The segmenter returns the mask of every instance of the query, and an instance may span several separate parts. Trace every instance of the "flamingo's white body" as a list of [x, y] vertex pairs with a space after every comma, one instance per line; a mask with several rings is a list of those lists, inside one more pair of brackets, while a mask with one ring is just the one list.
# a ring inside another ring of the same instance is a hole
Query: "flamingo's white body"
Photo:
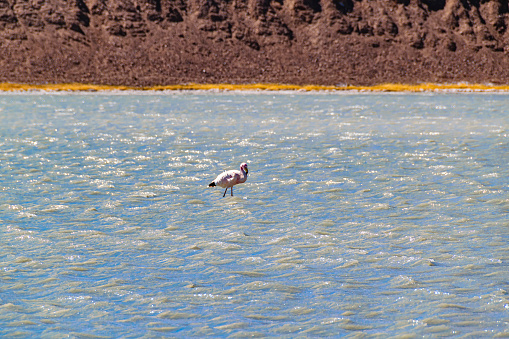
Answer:
[[209, 187], [219, 186], [225, 188], [225, 193], [224, 191], [223, 197], [224, 197], [229, 187], [231, 191], [231, 196], [233, 196], [233, 186], [238, 184], [243, 183], [247, 180], [248, 172], [248, 168], [246, 163], [242, 163], [240, 166], [240, 170], [232, 170], [226, 171], [216, 177], [216, 179], [209, 184]]

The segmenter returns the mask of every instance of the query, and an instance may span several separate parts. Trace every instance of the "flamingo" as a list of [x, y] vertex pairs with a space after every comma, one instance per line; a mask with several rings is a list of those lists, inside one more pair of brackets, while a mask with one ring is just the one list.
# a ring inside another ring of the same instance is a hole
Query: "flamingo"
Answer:
[[236, 170], [232, 170], [226, 171], [217, 176], [215, 180], [211, 182], [208, 186], [211, 187], [219, 186], [225, 188], [226, 188], [223, 195], [224, 198], [229, 187], [231, 191], [231, 196], [233, 196], [233, 186], [238, 184], [243, 183], [247, 180], [248, 170], [247, 163], [242, 163], [240, 166], [240, 171]]

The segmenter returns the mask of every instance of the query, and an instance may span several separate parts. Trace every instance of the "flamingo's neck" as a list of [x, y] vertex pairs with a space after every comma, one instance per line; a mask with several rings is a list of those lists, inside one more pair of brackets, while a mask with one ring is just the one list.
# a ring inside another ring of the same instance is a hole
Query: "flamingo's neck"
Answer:
[[242, 166], [240, 169], [241, 175], [241, 179], [243, 182], [247, 179], [248, 173], [247, 174], [245, 170]]

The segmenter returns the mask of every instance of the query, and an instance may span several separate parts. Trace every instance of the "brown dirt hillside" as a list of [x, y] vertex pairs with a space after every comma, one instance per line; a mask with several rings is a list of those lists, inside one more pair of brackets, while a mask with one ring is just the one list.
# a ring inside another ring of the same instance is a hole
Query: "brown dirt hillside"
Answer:
[[120, 85], [163, 85], [181, 83], [281, 83], [337, 85], [341, 84], [370, 85], [388, 82], [414, 83], [435, 82], [509, 83], [509, 6], [506, 0], [212, 0], [0, 0], [0, 82], [45, 83], [73, 82]]

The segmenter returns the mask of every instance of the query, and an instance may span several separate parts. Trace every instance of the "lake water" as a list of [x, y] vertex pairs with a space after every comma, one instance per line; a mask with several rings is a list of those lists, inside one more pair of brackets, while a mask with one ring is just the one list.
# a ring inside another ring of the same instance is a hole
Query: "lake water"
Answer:
[[[0, 94], [0, 337], [124, 337], [316, 337], [365, 336], [486, 337], [509, 336], [509, 94], [458, 94], [264, 93], [211, 92], [23, 94]], [[249, 164], [249, 179], [224, 198], [223, 189], [206, 187], [224, 169], [237, 169], [242, 161]]]

